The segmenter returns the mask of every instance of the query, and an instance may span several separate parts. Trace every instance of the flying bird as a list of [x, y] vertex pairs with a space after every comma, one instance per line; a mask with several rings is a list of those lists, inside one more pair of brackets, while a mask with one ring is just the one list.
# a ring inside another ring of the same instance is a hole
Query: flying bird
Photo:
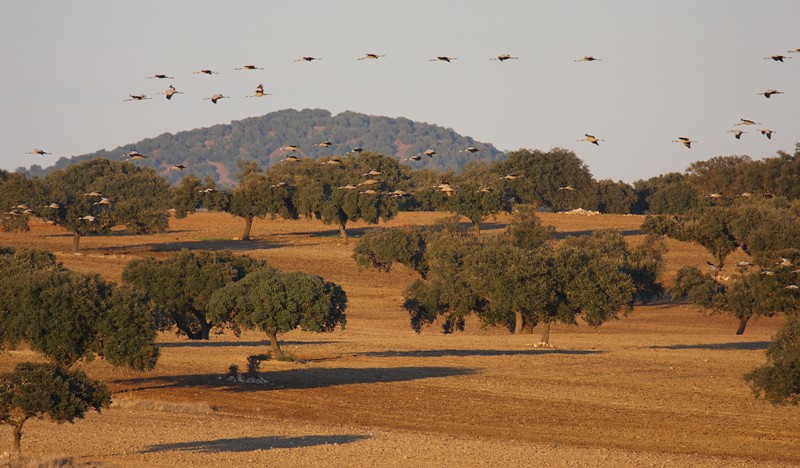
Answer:
[[112, 203], [108, 198], [104, 197], [103, 197], [98, 201], [91, 204], [96, 205], [111, 205]]
[[212, 104], [216, 104], [218, 100], [225, 98], [230, 98], [227, 96], [225, 96], [219, 93], [217, 93], [209, 97], [203, 99], [206, 100], [211, 100]]
[[368, 172], [364, 174], [361, 175], [364, 176], [375, 176], [383, 174], [380, 171], [373, 169]]
[[177, 170], [182, 171], [186, 169], [186, 166], [179, 164], [178, 165], [174, 165], [167, 169], [170, 170]]
[[399, 189], [396, 190], [390, 193], [391, 196], [396, 198], [401, 197], [407, 196], [411, 195], [407, 192]]
[[706, 196], [706, 198], [710, 198], [717, 199], [723, 198], [722, 194], [718, 193], [714, 192], [716, 193], [712, 193]]
[[733, 133], [736, 139], [741, 139], [742, 134], [747, 132], [736, 129], [735, 129], [727, 131], [730, 133]]
[[428, 149], [423, 152], [418, 154], [418, 156], [423, 155], [430, 156], [428, 157], [433, 157], [433, 155], [437, 154], [437, 152], [431, 149]]
[[792, 57], [781, 55], [773, 55], [769, 57], [764, 57], [765, 61], [770, 59], [774, 61], [783, 63], [785, 59], [791, 59]]
[[359, 147], [355, 147], [350, 150], [350, 152], [355, 153], [362, 153], [364, 151], [363, 148]]
[[358, 184], [359, 186], [366, 185], [374, 185], [380, 183], [378, 180], [373, 179], [369, 179], [367, 180], [362, 182]]
[[680, 137], [676, 140], [672, 140], [672, 142], [678, 142], [682, 144], [687, 148], [691, 149], [691, 147], [692, 143], [696, 143], [696, 141], [694, 141], [687, 137]]
[[747, 267], [752, 266], [752, 262], [746, 261], [738, 261], [736, 265], [740, 267]]
[[449, 63], [454, 60], [458, 59], [455, 57], [442, 56], [438, 56], [428, 60], [431, 62], [438, 61], [448, 62]]
[[735, 126], [742, 125], [759, 125], [762, 123], [753, 121], [754, 120], [744, 119], [740, 118], [740, 122], [736, 124], [734, 124]]
[[50, 203], [50, 204], [45, 206], [45, 208], [54, 209], [60, 209], [61, 207], [61, 205], [57, 203]]
[[721, 270], [720, 269], [720, 267], [715, 264], [708, 261], [706, 261], [707, 266], [712, 270], [717, 271]]
[[264, 93], [264, 89], [262, 84], [259, 84], [256, 88], [253, 95], [249, 95], [246, 97], [261, 97], [271, 95], [271, 93]]
[[103, 193], [102, 193], [98, 191], [90, 191], [92, 192], [84, 193], [84, 196], [97, 197], [102, 197], [104, 196]]
[[213, 71], [209, 69], [203, 69], [193, 72], [193, 74], [204, 74], [209, 75], [218, 74], [218, 72]]
[[412, 156], [408, 158], [403, 159], [404, 161], [406, 160], [419, 161], [422, 159], [421, 155], [417, 154], [419, 155]]
[[124, 156], [127, 156], [127, 160], [136, 160], [145, 159], [146, 157], [137, 151], [135, 150], [129, 152]]
[[800, 53], [800, 48], [796, 49], [787, 51], [789, 53]]
[[138, 94], [140, 95], [128, 95], [131, 97], [123, 100], [125, 101], [122, 102], [136, 101], [140, 101], [144, 100], [153, 99], [143, 94]]
[[490, 58], [490, 60], [495, 60], [503, 62], [503, 61], [515, 59], [519, 59], [519, 57], [514, 57], [509, 54], [502, 54], [495, 57]]
[[299, 162], [299, 158], [297, 156], [293, 155], [289, 155], [283, 160], [281, 161], [290, 162]]
[[500, 178], [507, 180], [515, 180], [520, 177], [522, 177], [516, 174], [508, 174]]
[[308, 56], [304, 56], [293, 61], [295, 62], [299, 62], [303, 61], [307, 62], [311, 62], [315, 60], [321, 60], [321, 58]]
[[367, 190], [359, 192], [359, 194], [372, 195], [374, 195], [378, 193], [376, 190], [370, 189], [368, 190]]
[[284, 181], [282, 181], [271, 185], [270, 188], [280, 188], [287, 187], [288, 185], [288, 183]]
[[149, 79], [175, 79], [172, 77], [168, 76], [164, 74], [155, 74], [151, 76], [146, 77]]
[[775, 132], [769, 129], [761, 129], [760, 131], [762, 135], [764, 135], [769, 139], [771, 139], [773, 133], [775, 133]]
[[338, 189], [353, 190], [357, 188], [357, 186], [350, 184], [347, 185], [338, 187]]
[[770, 98], [772, 95], [779, 94], [785, 94], [784, 92], [772, 89], [770, 89], [760, 93], [758, 93], [758, 95], [762, 95], [766, 98]]
[[170, 84], [170, 85], [164, 92], [160, 92], [157, 94], [161, 95], [161, 94], [165, 95], [166, 99], [170, 101], [174, 94], [183, 94], [183, 92], [180, 92], [176, 90], [172, 84]]
[[595, 145], [598, 146], [600, 141], [604, 141], [606, 140], [596, 138], [594, 135], [589, 135], [591, 134], [585, 133], [585, 138], [577, 140], [578, 141], [586, 141]]
[[263, 68], [258, 67], [254, 65], [244, 65], [244, 66], [236, 68], [234, 69], [237, 70], [263, 70]]
[[316, 147], [325, 147], [325, 148], [329, 147], [333, 145], [333, 143], [329, 141], [323, 141], [323, 142], [316, 144], [313, 145]]
[[336, 158], [333, 158], [325, 162], [320, 163], [322, 164], [331, 165], [338, 165], [342, 164], [342, 161], [340, 159]]
[[284, 147], [279, 148], [282, 150], [295, 152], [299, 150], [299, 149], [300, 148], [295, 145], [288, 145]]
[[210, 188], [202, 188], [198, 190], [198, 193], [204, 193], [208, 194], [209, 193], [214, 193], [218, 191], [214, 188], [212, 188], [208, 187]]
[[462, 150], [459, 150], [459, 153], [466, 152], [473, 154], [479, 151], [481, 151], [477, 148], [471, 146], [467, 148]]
[[581, 58], [573, 61], [578, 62], [586, 62], [601, 61], [601, 59], [593, 56], [585, 56]]
[[566, 185], [566, 186], [559, 187], [558, 191], [559, 190], [569, 191], [573, 191], [577, 190], [574, 186], [570, 185]]
[[372, 53], [367, 53], [362, 57], [358, 58], [358, 60], [372, 59], [374, 60], [380, 58], [385, 57], [385, 55], [380, 55]]
[[38, 148], [34, 148], [34, 149], [25, 153], [26, 154], [35, 154], [40, 155], [53, 154]]
[[90, 222], [94, 222], [96, 218], [95, 217], [90, 215], [87, 215], [85, 216], [77, 218], [80, 220], [84, 220]]

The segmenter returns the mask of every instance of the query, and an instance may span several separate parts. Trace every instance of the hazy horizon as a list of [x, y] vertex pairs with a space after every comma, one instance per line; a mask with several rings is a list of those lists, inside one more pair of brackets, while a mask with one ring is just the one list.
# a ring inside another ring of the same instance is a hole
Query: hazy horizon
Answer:
[[[524, 2], [407, 2], [388, 4], [361, 1], [266, 3], [168, 2], [111, 3], [99, 1], [67, 2], [7, 2], [0, 23], [0, 55], [6, 71], [0, 78], [6, 97], [0, 116], [6, 142], [0, 167], [9, 170], [34, 164], [50, 166], [59, 158], [111, 149], [147, 138], [259, 116], [281, 109], [320, 108], [335, 114], [348, 110], [373, 115], [399, 117], [439, 125], [504, 150], [568, 148], [585, 161], [595, 178], [631, 181], [686, 168], [691, 162], [727, 155], [747, 155], [755, 159], [774, 156], [780, 150], [792, 153], [800, 137], [800, 55], [786, 52], [800, 47], [800, 39], [794, 31], [800, 3], [788, 1], [748, 2]], [[764, 123], [737, 140], [728, 132], [741, 117]], [[168, 101], [156, 94], [171, 84], [184, 93]], [[586, 132], [605, 140], [599, 147], [578, 141]], [[272, 96], [246, 100], [260, 82]], [[202, 99], [218, 92], [232, 97], [214, 105]], [[681, 136], [698, 141], [691, 150], [671, 141]], [[437, 54], [458, 57], [453, 63], [428, 62]], [[122, 102], [137, 92], [154, 98], [144, 102]], [[487, 60], [504, 52], [520, 58], [503, 62]], [[775, 53], [794, 57], [781, 63], [763, 59]], [[757, 94], [769, 88], [786, 92], [768, 99]], [[387, 55], [379, 60], [356, 60], [368, 52]], [[311, 63], [293, 62], [304, 54], [323, 58]], [[201, 67], [219, 71], [219, 76], [194, 75]], [[48, 156], [25, 155], [35, 147], [55, 154]], [[589, 54], [603, 59], [592, 63], [573, 61]], [[244, 64], [255, 64], [265, 70], [235, 71]], [[776, 131], [770, 141], [757, 131], [763, 127]], [[172, 80], [146, 79], [156, 73], [167, 73]]]

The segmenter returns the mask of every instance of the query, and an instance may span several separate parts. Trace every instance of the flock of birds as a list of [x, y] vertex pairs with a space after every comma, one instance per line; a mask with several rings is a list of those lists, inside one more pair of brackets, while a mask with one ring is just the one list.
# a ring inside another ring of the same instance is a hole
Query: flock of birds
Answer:
[[[280, 149], [290, 153], [281, 161], [292, 162], [300, 161], [296, 153], [303, 153], [297, 145], [287, 145]], [[176, 95], [185, 93], [178, 91], [172, 83], [164, 90], [156, 93], [171, 101]], [[438, 153], [432, 149], [428, 149], [415, 155], [403, 159], [403, 161], [419, 161], [425, 157], [432, 157]], [[577, 140], [598, 146], [605, 140], [586, 132], [583, 137]], [[249, 98], [258, 98], [272, 95], [264, 90], [263, 84], [258, 84], [252, 94], [245, 96]], [[793, 58], [791, 55], [775, 54], [763, 59], [782, 63]], [[148, 158], [134, 149], [123, 156], [125, 160], [139, 160]], [[130, 94], [124, 102], [143, 101], [153, 99], [145, 94]], [[440, 62], [451, 63], [459, 59], [456, 57], [441, 55], [429, 59], [430, 62]], [[373, 178], [355, 185], [350, 184], [338, 188], [351, 190], [378, 182]], [[775, 89], [768, 89], [757, 94], [769, 99], [786, 92]], [[231, 97], [220, 93], [202, 98], [214, 104]], [[688, 137], [682, 136], [672, 141], [679, 143], [690, 149], [696, 141]], [[264, 68], [250, 63], [233, 69], [237, 71], [253, 71], [264, 70]], [[501, 62], [520, 59], [509, 54], [501, 54], [488, 59]], [[741, 118], [734, 126], [757, 126], [763, 124], [750, 119]], [[376, 60], [386, 57], [382, 54], [367, 53], [356, 60]], [[451, 196], [455, 191], [447, 182], [434, 187]], [[590, 54], [574, 60], [576, 62], [595, 62], [603, 60]], [[199, 69], [192, 74], [211, 76], [221, 74], [211, 69]], [[175, 77], [162, 73], [147, 76], [148, 79], [173, 80]], [[13, 215], [26, 214], [32, 211], [26, 205], [23, 210], [18, 206], [8, 213]], [[323, 59], [319, 57], [304, 56], [293, 61], [311, 63]], [[770, 140], [775, 132], [768, 128], [760, 128], [760, 133]], [[343, 164], [341, 159], [333, 157], [320, 164], [333, 165]], [[46, 155], [53, 154], [38, 148], [36, 148], [26, 154]], [[746, 131], [739, 129], [728, 130], [739, 140]], [[330, 141], [322, 141], [313, 146], [325, 148], [335, 145]], [[459, 151], [473, 154], [481, 150], [476, 147], [471, 146]], [[178, 164], [165, 169], [182, 171], [186, 169], [186, 165]], [[515, 174], [506, 174], [502, 179], [513, 180], [523, 176]], [[558, 188], [564, 191], [575, 191], [575, 187], [570, 184]], [[400, 190], [391, 193], [392, 196], [407, 196], [407, 192]], [[201, 188], [199, 192], [210, 193], [217, 190], [211, 188]], [[106, 198], [102, 198], [97, 204], [103, 205], [112, 203]], [[363, 148], [357, 147], [347, 153], [361, 153]], [[800, 49], [788, 50], [787, 54], [800, 54]], [[368, 189], [359, 193], [376, 194], [376, 190]], [[88, 215], [81, 219], [94, 222], [94, 216]], [[485, 187], [478, 192], [489, 192], [493, 190], [489, 187]], [[374, 170], [367, 174], [374, 176], [381, 173]], [[722, 197], [718, 194], [710, 194], [711, 198]], [[58, 204], [54, 203], [48, 206], [53, 208]]]
[[[731, 277], [728, 275], [722, 275], [722, 267], [709, 261], [705, 261], [709, 269], [714, 272], [715, 277], [718, 281], [725, 282], [729, 281]], [[786, 268], [794, 266], [791, 260], [785, 257], [778, 257], [778, 261], [774, 265], [779, 268]], [[754, 266], [752, 262], [746, 261], [739, 261], [735, 265], [742, 270], [745, 270]], [[777, 273], [772, 269], [762, 269], [761, 274], [765, 276], [773, 276]], [[784, 286], [784, 289], [789, 290], [800, 290], [800, 286], [794, 283]], [[790, 272], [796, 274], [800, 274], [800, 268], [796, 268]]]

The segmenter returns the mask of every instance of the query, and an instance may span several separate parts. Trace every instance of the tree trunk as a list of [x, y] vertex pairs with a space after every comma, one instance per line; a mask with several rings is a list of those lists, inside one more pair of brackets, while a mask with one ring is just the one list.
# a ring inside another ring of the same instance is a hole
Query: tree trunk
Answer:
[[277, 332], [271, 332], [269, 331], [266, 333], [270, 341], [270, 345], [273, 359], [282, 359], [284, 356], [277, 339]]
[[23, 420], [13, 426], [13, 451], [17, 453], [21, 453], [21, 444], [22, 428], [24, 421]]
[[80, 248], [80, 239], [81, 235], [79, 233], [75, 232], [73, 235], [73, 243], [72, 248], [73, 254], [77, 254], [81, 252], [79, 250]]
[[523, 328], [523, 316], [521, 312], [520, 311], [516, 311], [514, 312], [515, 316], [515, 322], [514, 335], [518, 335], [522, 334]]
[[212, 323], [210, 322], [205, 321], [201, 321], [200, 339], [207, 340], [209, 340], [210, 336], [210, 331], [212, 327]]
[[750, 318], [749, 316], [747, 317], [740, 318], [739, 325], [739, 326], [736, 332], [736, 335], [742, 335], [744, 332]]
[[544, 322], [542, 325], [542, 331], [541, 340], [540, 340], [542, 344], [549, 344], [549, 339], [551, 322]]
[[523, 326], [523, 333], [526, 334], [532, 334], [534, 329], [537, 324], [537, 322], [531, 319], [529, 319], [524, 321]]
[[245, 217], [245, 226], [244, 231], [242, 235], [241, 240], [245, 241], [249, 241], [250, 239], [250, 234], [252, 226], [253, 221], [253, 217]]
[[345, 226], [346, 226], [346, 222], [340, 222], [339, 225], [339, 231], [341, 236], [345, 243], [348, 243], [349, 241]]
[[480, 221], [475, 222], [474, 220], [473, 223], [473, 228], [475, 232], [476, 235], [480, 235], [481, 231]]

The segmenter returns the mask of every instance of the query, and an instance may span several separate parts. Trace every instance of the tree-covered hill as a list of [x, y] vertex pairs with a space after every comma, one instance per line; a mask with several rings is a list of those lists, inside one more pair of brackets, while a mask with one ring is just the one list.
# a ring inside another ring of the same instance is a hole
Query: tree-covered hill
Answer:
[[[420, 161], [404, 161], [415, 169], [423, 168], [459, 171], [469, 161], [494, 161], [502, 158], [504, 154], [490, 144], [481, 143], [440, 126], [412, 121], [408, 119], [374, 116], [348, 111], [334, 116], [326, 110], [314, 109], [297, 110], [287, 109], [226, 124], [180, 132], [176, 134], [167, 133], [113, 149], [58, 160], [54, 167], [61, 168], [79, 161], [99, 157], [118, 160], [125, 158], [127, 153], [135, 150], [148, 158], [135, 161], [137, 165], [154, 167], [172, 183], [181, 178], [181, 171], [167, 169], [174, 165], [187, 166], [183, 173], [192, 173], [202, 178], [209, 177], [222, 184], [232, 184], [238, 171], [236, 160], [256, 160], [261, 167], [268, 167], [285, 158], [290, 153], [282, 148], [292, 144], [298, 147], [297, 156], [316, 158], [344, 154], [356, 147], [402, 159], [410, 157], [430, 149], [437, 153], [432, 157], [423, 156]], [[34, 166], [27, 172], [31, 175], [41, 175], [53, 169]], [[463, 152], [468, 147], [479, 148], [475, 153]], [[332, 142], [330, 147], [314, 146], [324, 142]]]

